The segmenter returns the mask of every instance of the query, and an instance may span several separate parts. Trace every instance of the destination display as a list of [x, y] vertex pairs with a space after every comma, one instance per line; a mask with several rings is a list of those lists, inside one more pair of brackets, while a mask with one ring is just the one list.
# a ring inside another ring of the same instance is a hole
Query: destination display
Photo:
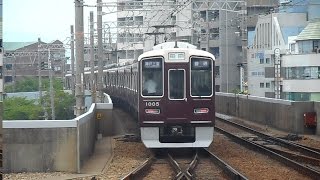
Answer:
[[209, 69], [211, 68], [211, 64], [209, 60], [203, 59], [193, 59], [192, 62], [192, 69]]
[[147, 60], [143, 61], [143, 67], [149, 69], [154, 69], [161, 68], [161, 59], [156, 59], [158, 60]]

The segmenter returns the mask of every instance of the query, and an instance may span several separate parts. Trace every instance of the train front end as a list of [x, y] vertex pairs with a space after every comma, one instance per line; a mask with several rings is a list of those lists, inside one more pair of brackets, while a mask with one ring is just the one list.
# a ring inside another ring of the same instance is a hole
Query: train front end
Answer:
[[161, 50], [155, 50], [142, 54], [139, 58], [139, 121], [142, 142], [149, 148], [187, 148], [208, 147], [213, 140], [215, 110], [214, 101], [215, 103], [214, 78], [214, 56], [207, 52], [194, 49], [176, 48]]

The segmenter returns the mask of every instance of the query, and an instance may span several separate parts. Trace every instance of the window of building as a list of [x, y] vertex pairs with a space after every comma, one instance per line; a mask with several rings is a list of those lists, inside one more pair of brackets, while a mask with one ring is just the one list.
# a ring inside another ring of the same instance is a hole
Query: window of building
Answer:
[[218, 58], [220, 54], [220, 52], [219, 47], [212, 47], [214, 48], [210, 48], [210, 52], [216, 57], [214, 58]]
[[215, 66], [215, 78], [219, 78], [220, 76], [220, 66]]
[[313, 40], [313, 49], [316, 53], [320, 47], [320, 41], [318, 40]]
[[215, 90], [216, 92], [220, 92], [220, 85], [215, 85]]
[[285, 97], [287, 100], [298, 101], [310, 101], [311, 93], [299, 92], [287, 92], [286, 94], [285, 92]]
[[316, 66], [317, 67], [291, 67], [285, 68], [286, 75], [285, 78], [288, 79], [319, 79], [320, 77], [320, 67]]
[[260, 88], [264, 88], [264, 83], [260, 83]]
[[270, 88], [270, 83], [266, 83], [266, 88]]
[[266, 59], [265, 63], [268, 64], [270, 64], [270, 58], [266, 58]]
[[12, 70], [12, 64], [6, 64], [5, 66], [6, 70]]
[[135, 19], [135, 23], [134, 21], [135, 25], [143, 25], [143, 16], [136, 16]]
[[264, 59], [260, 59], [260, 64], [264, 64]]
[[290, 44], [290, 52], [295, 52], [295, 43], [291, 43], [293, 44]]
[[172, 16], [171, 18], [171, 22], [172, 24], [176, 24], [176, 16]]
[[299, 49], [299, 53], [303, 54], [310, 53], [313, 51], [313, 41], [309, 40], [305, 41], [299, 41], [298, 43]]

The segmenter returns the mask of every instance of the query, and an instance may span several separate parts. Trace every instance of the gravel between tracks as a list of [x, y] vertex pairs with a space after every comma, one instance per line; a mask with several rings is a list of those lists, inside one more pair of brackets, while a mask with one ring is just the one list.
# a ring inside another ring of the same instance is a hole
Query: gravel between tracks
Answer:
[[293, 180], [294, 179], [298, 180], [305, 179], [311, 179], [301, 174], [293, 169], [288, 167], [281, 163], [269, 157], [248, 149], [240, 145], [233, 142], [226, 137], [220, 134], [216, 133], [215, 136], [214, 142], [209, 149], [219, 157], [225, 161], [234, 168], [250, 179], [260, 179], [258, 180], [265, 179], [289, 179]]

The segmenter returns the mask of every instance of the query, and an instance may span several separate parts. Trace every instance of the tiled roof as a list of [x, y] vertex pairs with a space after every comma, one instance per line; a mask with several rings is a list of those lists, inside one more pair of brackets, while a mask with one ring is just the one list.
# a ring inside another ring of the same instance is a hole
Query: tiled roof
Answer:
[[299, 35], [298, 35], [296, 40], [315, 40], [319, 39], [320, 41], [320, 19], [316, 19], [312, 21], [308, 23], [308, 24]]

